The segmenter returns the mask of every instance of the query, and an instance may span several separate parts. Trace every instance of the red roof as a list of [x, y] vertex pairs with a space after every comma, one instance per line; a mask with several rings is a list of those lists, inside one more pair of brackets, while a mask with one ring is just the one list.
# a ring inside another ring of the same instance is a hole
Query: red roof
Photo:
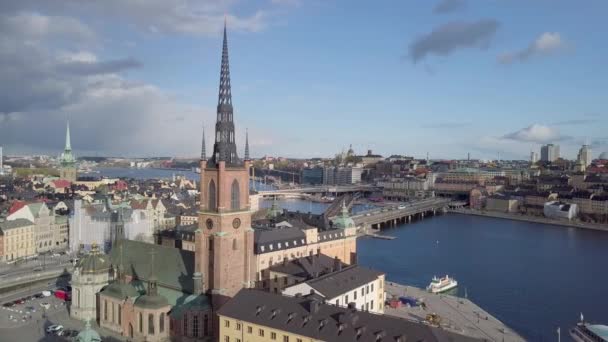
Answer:
[[54, 187], [57, 188], [67, 188], [71, 186], [71, 182], [67, 180], [61, 179], [57, 180], [52, 181]]
[[27, 205], [28, 204], [24, 201], [15, 201], [9, 210], [9, 215], [13, 214], [14, 213]]
[[121, 180], [118, 180], [116, 183], [111, 186], [114, 190], [121, 191], [123, 191], [128, 189], [128, 185], [125, 181]]

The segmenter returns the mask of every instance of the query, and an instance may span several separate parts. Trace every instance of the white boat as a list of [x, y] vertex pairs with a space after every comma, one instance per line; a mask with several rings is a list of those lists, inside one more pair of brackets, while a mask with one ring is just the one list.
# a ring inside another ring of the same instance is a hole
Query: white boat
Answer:
[[427, 288], [427, 291], [434, 293], [441, 293], [457, 287], [459, 283], [455, 279], [451, 278], [447, 275], [445, 277], [439, 278], [435, 276]]

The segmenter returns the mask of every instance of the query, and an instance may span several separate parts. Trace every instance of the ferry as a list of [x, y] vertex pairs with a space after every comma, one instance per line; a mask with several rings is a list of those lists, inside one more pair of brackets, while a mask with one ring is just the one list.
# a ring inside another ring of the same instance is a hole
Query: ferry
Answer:
[[582, 314], [581, 315], [581, 320], [574, 328], [570, 329], [570, 335], [574, 341], [579, 342], [608, 342], [608, 326], [604, 325], [594, 324], [589, 324], [584, 321]]
[[457, 287], [458, 283], [455, 279], [451, 278], [447, 275], [445, 277], [441, 278], [433, 277], [432, 281], [431, 282], [427, 288], [427, 292], [428, 291], [432, 293], [441, 293]]

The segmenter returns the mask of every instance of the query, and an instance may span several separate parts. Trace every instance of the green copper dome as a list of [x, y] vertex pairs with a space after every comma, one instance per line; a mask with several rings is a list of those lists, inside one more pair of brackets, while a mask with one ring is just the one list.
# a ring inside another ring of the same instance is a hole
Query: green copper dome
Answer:
[[342, 211], [341, 215], [333, 220], [333, 227], [341, 229], [350, 228], [354, 228], [355, 226], [354, 220], [349, 216], [348, 210], [344, 202], [342, 204]]
[[85, 329], [78, 334], [75, 340], [77, 342], [101, 342], [102, 340], [100, 336], [96, 331], [91, 328], [90, 319], [87, 319], [85, 327]]
[[93, 244], [91, 251], [85, 256], [81, 258], [77, 266], [82, 274], [93, 273], [97, 273], [108, 272], [111, 267], [110, 257], [101, 252], [96, 244]]

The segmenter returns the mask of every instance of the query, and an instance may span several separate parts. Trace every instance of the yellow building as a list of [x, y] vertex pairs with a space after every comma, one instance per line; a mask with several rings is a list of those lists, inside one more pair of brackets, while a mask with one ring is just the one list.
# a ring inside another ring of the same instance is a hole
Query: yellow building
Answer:
[[34, 232], [35, 224], [31, 221], [24, 219], [18, 219], [9, 221], [0, 222], [0, 228], [4, 235], [4, 240], [3, 261], [11, 261], [31, 257], [36, 255], [35, 240]]
[[403, 342], [408, 341], [471, 341], [475, 339], [419, 323], [391, 316], [375, 314], [358, 310], [352, 306], [342, 307], [327, 304], [316, 294], [291, 297], [250, 289], [244, 289], [218, 310], [219, 329], [218, 340], [222, 342], [301, 342], [326, 341], [330, 342], [377, 341]]

